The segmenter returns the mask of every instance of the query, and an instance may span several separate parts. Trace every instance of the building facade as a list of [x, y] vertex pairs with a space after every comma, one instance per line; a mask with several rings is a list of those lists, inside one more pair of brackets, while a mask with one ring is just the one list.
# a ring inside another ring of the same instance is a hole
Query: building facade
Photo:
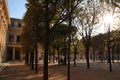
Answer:
[[21, 51], [22, 47], [20, 43], [21, 39], [21, 36], [23, 24], [22, 20], [20, 19], [11, 18], [10, 21], [11, 19], [11, 23], [8, 29], [7, 42], [7, 61], [11, 61], [12, 59], [12, 61], [19, 60], [23, 60], [23, 58], [22, 49]]
[[9, 11], [8, 10], [7, 1], [5, 0], [0, 0], [0, 62], [4, 62], [6, 59], [6, 42], [7, 34], [8, 26], [10, 23]]
[[[8, 29], [7, 40], [7, 56], [6, 60], [9, 61], [14, 61], [18, 60], [19, 61], [23, 61], [25, 56], [24, 57], [24, 53], [22, 51], [21, 38], [22, 30], [24, 26], [24, 21], [23, 23], [22, 19], [10, 18], [11, 23]], [[39, 46], [38, 51], [38, 59], [40, 59], [43, 55], [44, 51], [43, 53], [43, 50], [41, 46]]]

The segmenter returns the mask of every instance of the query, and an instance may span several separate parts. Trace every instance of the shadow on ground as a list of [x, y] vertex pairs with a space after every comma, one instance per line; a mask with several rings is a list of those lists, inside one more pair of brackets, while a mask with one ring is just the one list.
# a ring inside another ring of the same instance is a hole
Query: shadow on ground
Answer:
[[[72, 63], [71, 66], [71, 75], [70, 73], [71, 80], [120, 80], [120, 70], [119, 66], [120, 66], [119, 64], [114, 64], [113, 69], [115, 71], [111, 72], [113, 73], [109, 72], [108, 65], [106, 64], [92, 63], [91, 65], [91, 69], [87, 70], [86, 68], [86, 64], [84, 63], [79, 63], [78, 62], [77, 67], [74, 67]], [[25, 63], [20, 64], [22, 63], [18, 63], [16, 64], [11, 64], [4, 69], [5, 70], [0, 73], [0, 80], [43, 80], [43, 66], [41, 63], [38, 68], [39, 68], [39, 73], [35, 73], [35, 71], [30, 69], [32, 68], [23, 64]], [[49, 65], [49, 80], [67, 80], [67, 66], [61, 65]]]
[[6, 69], [3, 69], [5, 70], [0, 73], [0, 80], [39, 80], [37, 79], [42, 80], [42, 74], [38, 74], [40, 73], [36, 74], [33, 70], [29, 69], [31, 68], [25, 65], [13, 65], [11, 66], [7, 66]]

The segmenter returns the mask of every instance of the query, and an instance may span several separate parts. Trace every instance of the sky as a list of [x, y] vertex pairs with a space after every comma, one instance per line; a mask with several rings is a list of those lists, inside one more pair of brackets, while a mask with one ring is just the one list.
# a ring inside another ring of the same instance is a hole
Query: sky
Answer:
[[22, 19], [24, 15], [26, 10], [25, 6], [26, 0], [7, 0], [8, 4], [9, 13], [11, 18], [15, 18]]
[[[9, 12], [11, 18], [15, 18], [22, 19], [26, 11], [25, 5], [26, 1], [27, 0], [7, 0], [8, 4]], [[99, 33], [104, 32], [104, 29], [103, 28], [99, 28], [101, 29], [97, 29], [96, 33], [97, 31], [98, 33], [101, 32]]]

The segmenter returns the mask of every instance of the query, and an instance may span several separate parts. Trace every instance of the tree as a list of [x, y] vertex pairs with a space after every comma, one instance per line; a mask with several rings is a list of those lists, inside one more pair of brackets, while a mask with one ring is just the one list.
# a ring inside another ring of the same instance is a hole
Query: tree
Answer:
[[74, 50], [74, 67], [76, 67], [76, 62], [78, 50], [78, 47], [79, 43], [78, 45], [79, 41], [78, 36], [72, 35], [71, 39], [72, 37], [71, 41], [72, 39], [72, 43], [74, 48], [73, 52]]
[[120, 4], [119, 6], [120, 2], [119, 0], [99, 0], [106, 3], [111, 4], [115, 7], [116, 7], [120, 8]]
[[[58, 25], [58, 27], [54, 28], [53, 32], [51, 32], [51, 36], [50, 39], [51, 37], [50, 41], [51, 39], [51, 44], [49, 44], [56, 48], [58, 52], [58, 54], [60, 50], [61, 52], [61, 50], [58, 49], [60, 48], [62, 49], [62, 54], [63, 52], [64, 54], [64, 59], [65, 57], [64, 61], [65, 59], [64, 63], [66, 66], [66, 57], [67, 51], [67, 47], [68, 39], [67, 41], [68, 36], [69, 28], [67, 24], [62, 24]], [[59, 63], [60, 65], [59, 61], [60, 62], [59, 58], [59, 54], [58, 55], [58, 65]], [[71, 33], [72, 35], [72, 32]], [[58, 47], [59, 45], [59, 48]]]
[[[120, 1], [118, 0], [106, 0], [104, 1], [100, 1], [102, 2], [101, 5], [100, 13], [103, 19], [103, 21], [106, 28], [107, 34], [107, 39], [108, 37], [107, 41], [107, 45], [108, 55], [109, 69], [111, 73], [112, 71], [111, 56], [113, 55], [114, 51], [113, 46], [112, 49], [113, 53], [111, 55], [111, 34], [112, 36], [111, 31], [112, 30], [111, 27], [115, 26], [116, 27], [118, 26], [116, 26], [118, 21], [119, 19], [118, 20], [116, 19], [116, 20], [114, 19], [120, 17], [118, 15], [119, 15], [119, 11], [118, 10], [120, 7], [119, 8], [119, 3]], [[104, 19], [107, 15], [110, 17], [111, 16], [112, 20], [111, 18], [111, 22], [110, 19], [108, 20], [109, 19]], [[117, 15], [117, 16], [116, 18], [115, 15]], [[107, 5], [104, 5], [105, 4]]]
[[101, 54], [96, 54], [99, 55], [100, 56], [102, 63], [103, 61], [103, 56], [105, 55], [103, 55], [105, 47], [105, 43], [104, 40], [106, 40], [105, 35], [106, 34], [99, 34], [94, 36], [93, 36], [91, 40], [91, 47], [93, 50], [93, 60], [95, 63], [95, 55], [96, 57], [95, 52], [96, 51], [100, 53]]
[[[120, 31], [119, 30], [115, 30], [111, 32], [111, 36], [110, 39], [111, 45], [110, 46], [112, 50], [112, 61], [114, 64], [114, 59], [117, 59], [119, 63], [119, 49], [120, 45], [119, 47], [120, 41], [119, 43], [120, 38], [120, 34], [119, 36]], [[118, 56], [115, 56], [116, 55]]]
[[98, 5], [97, 7], [96, 2], [87, 0], [85, 1], [83, 1], [83, 2], [77, 9], [75, 13], [76, 17], [74, 21], [74, 24], [77, 26], [80, 37], [81, 35], [82, 37], [83, 44], [85, 48], [85, 53], [87, 64], [87, 68], [89, 69], [90, 68], [89, 61], [89, 54], [91, 39], [91, 35], [94, 28], [95, 23], [96, 25], [97, 15], [97, 9]]
[[[45, 35], [44, 40], [45, 40], [44, 45], [45, 45], [44, 48], [45, 49], [44, 52], [45, 52], [44, 57], [44, 80], [47, 80], [48, 78], [48, 58], [49, 42], [50, 44], [49, 40], [50, 40], [49, 34], [52, 34], [49, 32], [52, 32], [57, 25], [61, 24], [63, 22], [68, 19], [71, 12], [73, 12], [73, 11], [82, 0], [73, 0], [74, 4], [73, 2], [73, 10], [71, 11], [69, 11], [69, 6], [65, 4], [69, 4], [68, 1], [64, 0], [63, 1], [59, 0], [53, 1], [55, 0], [35, 0], [37, 1], [30, 0], [26, 0], [30, 3], [27, 4], [27, 9], [31, 11], [27, 11], [26, 14], [30, 14], [31, 15], [26, 15], [27, 17], [28, 22], [26, 21], [28, 23], [37, 23], [36, 26], [38, 26], [42, 24], [44, 24], [45, 28], [44, 26], [45, 29], [40, 30], [44, 32], [41, 33], [44, 33], [44, 37]], [[42, 21], [37, 20], [33, 20], [33, 18], [29, 18], [31, 17], [34, 17], [36, 16], [38, 17], [34, 19], [42, 19], [44, 20]], [[34, 10], [37, 14], [37, 15], [33, 13]], [[38, 44], [39, 42], [41, 40], [38, 40]], [[35, 26], [36, 25], [31, 25], [33, 26]], [[36, 32], [40, 32], [38, 31], [36, 31]], [[35, 29], [36, 30], [36, 28], [34, 27]], [[32, 6], [33, 5], [35, 6]]]
[[[26, 4], [27, 12], [26, 12], [24, 17], [25, 27], [23, 29], [23, 36], [27, 35], [26, 36], [28, 37], [23, 37], [23, 42], [26, 43], [30, 42], [29, 43], [33, 45], [30, 46], [28, 44], [24, 44], [29, 46], [27, 46], [27, 47], [32, 47], [29, 49], [34, 49], [35, 55], [35, 70], [37, 74], [38, 71], [37, 67], [38, 61], [37, 63], [38, 59], [38, 54], [37, 56], [38, 52], [38, 44], [44, 41], [44, 37], [42, 40], [42, 36], [43, 37], [45, 32], [44, 32], [45, 30], [43, 22], [44, 23], [43, 15], [44, 13], [44, 9], [42, 8], [42, 4], [38, 4], [39, 2], [39, 0], [34, 1], [30, 0], [26, 0], [29, 2]], [[24, 40], [25, 40], [27, 41], [24, 42]], [[27, 31], [30, 30], [30, 32]], [[31, 40], [28, 39], [31, 38]], [[30, 34], [32, 35], [29, 35]]]
[[[45, 16], [46, 24], [46, 36], [45, 45], [46, 43], [45, 50], [45, 54], [44, 61], [47, 60], [48, 60], [48, 56], [49, 42], [49, 34], [47, 36], [47, 31], [49, 33], [49, 30], [51, 33], [53, 29], [54, 31], [54, 28], [58, 25], [63, 22], [70, 17], [71, 18], [70, 16], [74, 9], [75, 7], [76, 9], [76, 5], [77, 6], [79, 2], [82, 2], [78, 0], [73, 0], [73, 2], [74, 2], [72, 6], [73, 6], [73, 10], [69, 10], [69, 6], [70, 8], [69, 4], [69, 0], [65, 0], [61, 1], [62, 0], [58, 0], [56, 1], [45, 1], [46, 8], [45, 6], [46, 14], [45, 13], [46, 18]], [[48, 80], [48, 62], [46, 62], [48, 61], [44, 62], [44, 80]], [[47, 27], [51, 27], [50, 26], [49, 22], [50, 24], [52, 21], [52, 25], [51, 28], [47, 28]], [[69, 63], [69, 55], [68, 57], [68, 65]], [[69, 74], [68, 80], [69, 80], [70, 76]], [[70, 74], [70, 72], [67, 73]], [[49, 4], [49, 8], [48, 6]], [[66, 5], [67, 4], [69, 5]]]

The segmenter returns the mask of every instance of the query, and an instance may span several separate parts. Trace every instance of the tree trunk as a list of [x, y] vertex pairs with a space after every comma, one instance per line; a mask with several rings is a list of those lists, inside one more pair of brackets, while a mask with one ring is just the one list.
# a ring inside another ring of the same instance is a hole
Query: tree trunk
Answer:
[[31, 57], [32, 69], [34, 69], [34, 50], [32, 50], [31, 53]]
[[114, 63], [114, 46], [112, 49], [112, 63]]
[[102, 64], [103, 62], [103, 56], [104, 58], [103, 52], [101, 52], [101, 58], [100, 56], [101, 59]]
[[[67, 77], [68, 79], [66, 80], [70, 80], [70, 44], [71, 42], [70, 35], [69, 33], [69, 37], [68, 48], [68, 52], [67, 50], [68, 54], [68, 65], [67, 70], [68, 68], [67, 73]], [[70, 22], [71, 23], [71, 19]], [[71, 24], [69, 25], [71, 26]]]
[[26, 49], [25, 60], [25, 64], [28, 65], [29, 63], [29, 54], [27, 50]]
[[96, 57], [94, 48], [93, 51], [93, 62], [95, 62], [95, 57]]
[[59, 45], [57, 50], [58, 52], [58, 65], [60, 65], [60, 54]]
[[108, 56], [109, 68], [110, 72], [112, 72], [112, 68], [111, 59], [110, 46], [110, 29], [109, 27], [108, 34], [108, 39], [107, 44], [108, 52]]
[[[64, 55], [64, 65], [66, 65], [66, 59], [67, 51], [67, 47], [65, 43], [64, 43], [65, 52]], [[63, 41], [65, 42], [65, 40]]]
[[48, 13], [49, 15], [49, 10], [48, 6], [49, 0], [45, 0], [45, 30], [46, 28], [45, 33], [45, 41], [44, 45], [45, 43], [44, 48], [45, 46], [44, 51], [44, 72], [43, 77], [44, 75], [43, 80], [48, 80], [48, 55], [49, 51], [48, 53], [49, 49], [49, 21], [48, 16], [49, 18]]
[[[90, 68], [89, 61], [89, 46], [86, 46], [86, 56], [87, 68], [88, 70]], [[87, 45], [88, 45], [88, 44], [87, 43]]]
[[74, 47], [74, 67], [76, 67], [76, 58], [77, 50], [75, 46]]
[[69, 0], [70, 5], [71, 5], [69, 9], [70, 10], [69, 23], [69, 30], [68, 43], [68, 52], [67, 50], [68, 54], [68, 60], [67, 73], [67, 80], [70, 80], [70, 53], [71, 49], [70, 51], [71, 47], [71, 37], [70, 32], [71, 34], [72, 21], [71, 17], [72, 15], [71, 10], [72, 12], [72, 0]]
[[30, 66], [32, 66], [32, 55], [30, 51], [29, 55], [30, 53]]
[[55, 63], [54, 58], [55, 60], [55, 53], [53, 53], [53, 60], [52, 58], [53, 64]]
[[28, 54], [28, 58], [29, 56], [28, 63], [29, 67], [31, 64], [31, 58], [30, 60], [31, 56], [29, 51]]
[[119, 53], [117, 53], [117, 60], [119, 64]]
[[35, 72], [38, 73], [38, 48], [36, 43], [35, 55]]
[[67, 59], [66, 61], [67, 57], [66, 54], [67, 56], [67, 49], [66, 47], [64, 58], [64, 65], [68, 64], [66, 63]]

